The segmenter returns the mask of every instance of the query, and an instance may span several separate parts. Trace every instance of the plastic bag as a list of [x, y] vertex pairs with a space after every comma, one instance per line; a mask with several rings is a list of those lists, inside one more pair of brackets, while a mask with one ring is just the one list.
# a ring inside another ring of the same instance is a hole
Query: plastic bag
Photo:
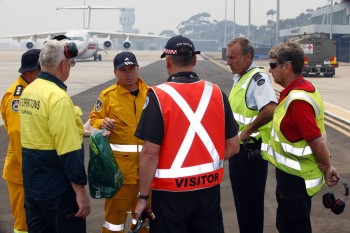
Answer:
[[90, 143], [89, 147], [90, 157], [88, 165], [88, 181], [90, 192], [91, 197], [98, 199], [103, 198], [108, 198], [113, 196], [121, 187], [123, 183], [123, 177], [121, 173], [117, 163], [115, 159], [107, 136], [103, 136], [102, 134], [105, 130], [94, 130], [91, 134], [90, 139]]

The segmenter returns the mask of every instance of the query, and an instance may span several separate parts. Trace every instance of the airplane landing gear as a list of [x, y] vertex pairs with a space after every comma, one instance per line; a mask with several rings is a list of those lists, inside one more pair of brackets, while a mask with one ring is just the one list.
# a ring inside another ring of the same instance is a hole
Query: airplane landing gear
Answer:
[[102, 57], [101, 54], [96, 54], [96, 52], [93, 56], [94, 60], [95, 61], [100, 60], [98, 61], [102, 61]]

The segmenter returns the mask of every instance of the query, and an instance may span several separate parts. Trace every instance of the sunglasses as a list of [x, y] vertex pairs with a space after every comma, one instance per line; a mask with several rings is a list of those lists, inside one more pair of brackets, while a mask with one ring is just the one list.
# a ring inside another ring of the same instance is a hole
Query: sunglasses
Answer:
[[282, 65], [288, 63], [293, 63], [290, 61], [286, 61], [282, 63], [277, 62], [273, 62], [269, 63], [269, 65], [271, 69], [275, 69], [277, 66], [278, 65]]

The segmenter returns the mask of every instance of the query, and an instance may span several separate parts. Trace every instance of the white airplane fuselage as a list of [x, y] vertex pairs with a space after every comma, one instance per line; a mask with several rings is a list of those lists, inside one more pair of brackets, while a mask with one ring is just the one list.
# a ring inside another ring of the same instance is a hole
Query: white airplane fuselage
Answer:
[[73, 42], [77, 45], [78, 49], [78, 54], [76, 58], [79, 59], [87, 59], [96, 56], [99, 46], [99, 45], [98, 41], [91, 37], [87, 30], [69, 30], [65, 35], [71, 39], [71, 42]]

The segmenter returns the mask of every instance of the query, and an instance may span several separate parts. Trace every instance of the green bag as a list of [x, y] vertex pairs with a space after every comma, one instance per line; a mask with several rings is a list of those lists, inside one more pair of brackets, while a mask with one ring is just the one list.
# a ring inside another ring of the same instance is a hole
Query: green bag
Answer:
[[115, 159], [107, 136], [103, 136], [102, 133], [106, 130], [96, 130], [91, 133], [90, 139], [90, 143], [89, 147], [90, 157], [88, 165], [88, 181], [90, 193], [91, 197], [98, 199], [103, 198], [108, 198], [114, 196], [115, 193], [119, 191], [123, 183], [123, 177], [121, 173], [117, 163]]

